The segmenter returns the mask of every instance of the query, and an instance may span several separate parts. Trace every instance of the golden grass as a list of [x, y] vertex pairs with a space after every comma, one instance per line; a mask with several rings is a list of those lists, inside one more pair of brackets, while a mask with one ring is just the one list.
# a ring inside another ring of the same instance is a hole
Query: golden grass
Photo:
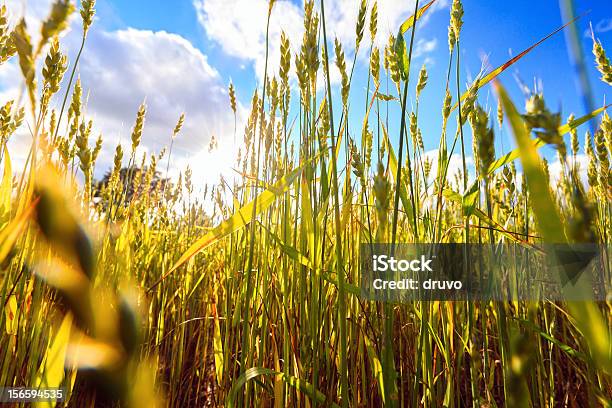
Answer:
[[[541, 242], [610, 242], [612, 124], [605, 107], [562, 125], [561, 116], [549, 110], [542, 95], [533, 94], [521, 115], [499, 82], [494, 83], [499, 100], [498, 123], [507, 122], [519, 148], [499, 158], [494, 153], [495, 130], [486, 107], [479, 106], [478, 91], [549, 36], [461, 91], [459, 81], [463, 5], [457, 0], [451, 6], [448, 77], [445, 100], [440, 102], [444, 132], [439, 140], [438, 171], [432, 175], [419, 124], [418, 103], [437, 103], [421, 96], [429, 78], [424, 66], [414, 86], [409, 78], [415, 29], [433, 1], [420, 6], [388, 41], [381, 71], [381, 51], [371, 42], [364, 118], [358, 135], [349, 130], [354, 62], [349, 68], [338, 40], [332, 60], [323, 0], [318, 4], [306, 0], [303, 44], [291, 44], [283, 32], [279, 75], [267, 72], [262, 93], [255, 92], [237, 164], [244, 174], [231, 185], [219, 184], [203, 194], [215, 210], [212, 217], [196, 199], [189, 169], [175, 182], [160, 179], [156, 169], [164, 153], [140, 160], [135, 153], [146, 130], [146, 105], [137, 111], [126, 168], [121, 145], [116, 148], [113, 168], [103, 182], [92, 180], [103, 140], [90, 141], [92, 123], [82, 109], [82, 86], [74, 74], [95, 14], [95, 1], [82, 1], [83, 40], [58, 112], [54, 107], [68, 65], [57, 38], [74, 8], [70, 1], [56, 1], [42, 28], [41, 44], [33, 45], [24, 21], [9, 28], [4, 7], [0, 8], [0, 65], [17, 57], [31, 109], [27, 118], [34, 142], [24, 169], [13, 169], [7, 142], [22, 127], [26, 110], [15, 101], [2, 102], [0, 125], [3, 175], [0, 187], [0, 292], [4, 307], [0, 319], [0, 384], [6, 386], [66, 386], [69, 406], [380, 406], [610, 406], [612, 362], [610, 302], [415, 302], [395, 304], [363, 300], [359, 288], [359, 244], [365, 242], [518, 242], [526, 246]], [[578, 125], [602, 116], [596, 136], [586, 138], [589, 186], [582, 189], [578, 174]], [[364, 47], [368, 9], [370, 35], [377, 33], [377, 4], [360, 4], [355, 47]], [[536, 150], [545, 144], [556, 148], [563, 168], [559, 182], [551, 186], [547, 166]], [[464, 132], [473, 132], [477, 174], [475, 180], [468, 180]], [[291, 112], [290, 74], [293, 54], [300, 93], [298, 112]], [[610, 64], [600, 43], [594, 40], [595, 64], [607, 82]], [[464, 170], [453, 181], [448, 172], [450, 157], [459, 143]], [[395, 140], [385, 113], [390, 106], [401, 109], [399, 140]], [[340, 98], [332, 98], [329, 65], [335, 63], [342, 75]], [[182, 114], [173, 130], [165, 170], [170, 166], [173, 142], [188, 119]], [[456, 120], [459, 125], [450, 147], [446, 140], [446, 124]], [[35, 62], [46, 50], [47, 54], [39, 89]], [[236, 89], [230, 84], [228, 104], [236, 114]], [[409, 84], [417, 88], [415, 105], [408, 102]], [[571, 133], [571, 156], [565, 146], [565, 134]], [[523, 174], [517, 173], [516, 160], [521, 159]], [[609, 263], [602, 277], [610, 283]], [[457, 78], [451, 77], [454, 56]], [[287, 120], [298, 114], [295, 126]]]

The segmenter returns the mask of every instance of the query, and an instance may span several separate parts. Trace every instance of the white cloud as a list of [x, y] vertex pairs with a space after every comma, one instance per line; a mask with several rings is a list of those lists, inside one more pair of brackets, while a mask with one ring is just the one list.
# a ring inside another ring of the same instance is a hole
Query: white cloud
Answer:
[[[145, 99], [148, 109], [147, 118], [142, 139], [142, 151], [154, 153], [169, 145], [172, 131], [181, 112], [187, 113], [183, 131], [175, 141], [173, 153], [173, 162], [180, 167], [173, 170], [174, 175], [189, 161], [194, 172], [194, 180], [198, 182], [218, 180], [219, 171], [230, 172], [227, 162], [232, 163], [234, 122], [225, 85], [219, 73], [209, 63], [205, 55], [181, 36], [163, 31], [155, 32], [130, 28], [109, 32], [95, 26], [90, 32], [86, 46], [78, 68], [87, 101], [86, 116], [94, 120], [94, 129], [104, 133], [104, 148], [98, 164], [98, 172], [104, 172], [111, 164], [115, 146], [120, 140], [125, 149], [125, 158], [129, 153], [131, 129], [140, 103]], [[15, 59], [10, 63], [0, 67], [0, 94], [3, 98], [18, 95], [20, 84], [14, 81], [20, 77]], [[72, 63], [80, 44], [79, 20], [75, 19], [72, 32], [61, 42]], [[23, 137], [11, 146], [18, 155], [25, 155], [31, 138]], [[220, 142], [221, 157], [219, 153], [209, 154], [206, 149], [212, 135]], [[49, 0], [31, 2], [36, 17], [37, 10], [44, 10]], [[62, 91], [53, 100], [54, 107], [59, 108], [67, 82], [67, 73]], [[20, 2], [13, 0], [13, 7]], [[239, 105], [239, 114], [244, 109]], [[165, 170], [165, 159], [161, 167]]]
[[[129, 142], [130, 131], [139, 105], [145, 99], [148, 113], [142, 143], [147, 150], [157, 152], [169, 143], [172, 130], [181, 112], [186, 112], [185, 125], [181, 134], [176, 140], [173, 153], [176, 159], [199, 157], [198, 166], [191, 165], [197, 177], [204, 176], [205, 168], [198, 168], [204, 164], [212, 165], [202, 153], [213, 135], [225, 145], [233, 140], [233, 114], [230, 109], [227, 92], [219, 74], [208, 62], [206, 57], [189, 42], [176, 34], [129, 29], [113, 32], [99, 32], [90, 37], [89, 50], [84, 56], [79, 69], [85, 90], [90, 91], [88, 110], [108, 136]], [[217, 169], [209, 168], [209, 172], [213, 173]]]
[[[354, 0], [329, 0], [325, 2], [326, 8], [326, 17], [328, 21], [330, 32], [334, 33], [343, 43], [349, 45], [354, 44], [355, 38], [355, 28], [358, 15], [359, 2]], [[415, 5], [415, 0], [402, 1], [392, 0], [378, 0], [378, 30], [375, 42], [378, 47], [385, 47], [389, 33], [396, 34], [400, 25], [414, 13]], [[428, 12], [424, 14], [423, 18], [417, 22], [417, 26], [426, 22], [433, 11], [446, 7], [447, 1], [439, 0], [431, 6]], [[368, 9], [368, 14], [366, 20], [366, 38], [369, 38], [369, 24], [370, 14]], [[421, 2], [421, 6], [425, 3]]]
[[599, 20], [596, 24], [592, 24], [588, 29], [584, 30], [584, 37], [590, 39], [591, 39], [593, 33], [597, 35], [598, 34], [602, 34], [607, 32], [612, 31], [612, 18], [606, 18]]
[[[456, 177], [463, 169], [463, 161], [460, 154], [455, 153], [450, 156], [447, 173], [447, 180], [450, 182], [454, 182]], [[432, 182], [435, 178], [438, 170], [438, 149], [433, 149], [425, 152], [425, 158], [431, 161], [432, 165], [428, 182]], [[466, 158], [466, 166], [468, 170], [468, 175], [472, 177], [474, 176], [474, 161], [472, 157], [468, 156]]]
[[[219, 44], [223, 51], [227, 54], [252, 63], [259, 79], [263, 77], [266, 50], [265, 35], [268, 4], [268, 0], [193, 0], [199, 21], [209, 39]], [[281, 32], [284, 29], [291, 42], [292, 51], [295, 55], [300, 45], [303, 33], [303, 8], [290, 0], [278, 0], [274, 6], [270, 24], [269, 72], [277, 72], [280, 55], [279, 48]], [[355, 29], [359, 6], [359, 2], [352, 0], [329, 0], [325, 2], [326, 12], [326, 25], [329, 41], [337, 37], [342, 43], [349, 57], [355, 48]], [[413, 13], [415, 1], [378, 0], [378, 32], [375, 45], [382, 47], [386, 44], [389, 32], [395, 34], [401, 23]], [[418, 39], [416, 52], [420, 55], [433, 51], [437, 41]], [[436, 2], [422, 20], [421, 24], [425, 23], [433, 10], [445, 7], [447, 2], [441, 0]], [[364, 40], [369, 38], [369, 10], [368, 12]]]
[[430, 53], [436, 49], [437, 45], [437, 39], [427, 40], [420, 38], [414, 46], [413, 55], [415, 57], [419, 57], [424, 55]]
[[6, 5], [13, 22], [25, 15], [28, 24], [32, 24], [37, 23], [48, 15], [51, 8], [52, 0], [36, 0], [32, 1], [14, 0], [6, 0], [2, 2]]
[[[7, 7], [10, 26], [14, 26], [24, 17], [30, 34], [33, 42], [35, 45], [40, 38], [40, 30], [41, 24], [49, 15], [54, 0], [3, 0], [0, 4], [5, 4]], [[81, 19], [80, 18], [77, 11], [70, 16], [69, 22], [74, 23]], [[73, 23], [62, 33], [62, 38], [70, 33]]]
[[[266, 0], [239, 0], [235, 1], [217, 0], [195, 0], [194, 4], [199, 22], [205, 30], [208, 37], [219, 44], [226, 54], [248, 61], [252, 62], [259, 77], [263, 77], [266, 48], [266, 26], [268, 7]], [[275, 4], [270, 24], [269, 37], [269, 72], [277, 71], [280, 59], [280, 44], [281, 33], [284, 29], [290, 40], [294, 51], [296, 46], [300, 41], [303, 30], [302, 13], [299, 7], [287, 0], [280, 0]]]
[[601, 20], [595, 25], [594, 30], [597, 33], [604, 33], [612, 30], [612, 18], [607, 18], [609, 19], [603, 19]]

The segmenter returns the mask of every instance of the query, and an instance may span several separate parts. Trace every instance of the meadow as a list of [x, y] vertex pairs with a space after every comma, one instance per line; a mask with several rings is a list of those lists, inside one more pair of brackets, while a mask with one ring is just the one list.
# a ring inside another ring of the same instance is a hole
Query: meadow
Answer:
[[[0, 69], [11, 60], [18, 61], [22, 94], [18, 100], [0, 102], [0, 265], [0, 386], [65, 387], [67, 398], [57, 406], [198, 407], [218, 406], [369, 407], [503, 407], [612, 406], [612, 304], [607, 302], [425, 302], [384, 303], [362, 299], [360, 290], [359, 247], [361, 243], [426, 243], [453, 242], [532, 245], [540, 243], [609, 243], [612, 226], [611, 120], [604, 106], [584, 117], [564, 117], [548, 108], [544, 95], [535, 91], [524, 101], [512, 101], [498, 76], [528, 53], [537, 51], [537, 43], [499, 67], [481, 74], [468, 86], [460, 83], [463, 6], [460, 0], [452, 1], [448, 31], [448, 73], [444, 101], [420, 101], [422, 91], [429, 85], [426, 66], [415, 77], [410, 76], [415, 33], [432, 3], [417, 2], [413, 14], [381, 50], [371, 41], [378, 29], [376, 1], [354, 2], [359, 9], [354, 49], [365, 50], [369, 61], [368, 90], [352, 88], [354, 61], [346, 61], [342, 44], [328, 35], [324, 1], [304, 1], [304, 34], [302, 44], [292, 44], [284, 34], [279, 45], [281, 57], [279, 72], [267, 70], [260, 88], [254, 90], [245, 128], [236, 132], [243, 146], [234, 164], [238, 175], [203, 191], [188, 169], [176, 181], [165, 178], [172, 159], [172, 146], [189, 117], [181, 116], [168, 132], [168, 148], [149, 156], [136, 153], [146, 132], [147, 105], [136, 107], [129, 150], [116, 146], [113, 167], [101, 181], [93, 177], [105, 137], [94, 138], [77, 70], [80, 54], [71, 62], [63, 52], [59, 37], [74, 12], [82, 21], [82, 50], [86, 50], [88, 32], [95, 29], [95, 0], [82, 0], [79, 8], [70, 0], [57, 0], [40, 27], [27, 27], [23, 20], [10, 25], [5, 7], [0, 8]], [[438, 103], [442, 128], [436, 163], [424, 153], [418, 103]], [[591, 59], [605, 83], [612, 85], [612, 66], [602, 44], [594, 37]], [[28, 136], [32, 141], [27, 162], [16, 169], [8, 140]], [[349, 94], [362, 92], [366, 115], [357, 119], [362, 128], [353, 130]], [[551, 183], [550, 169], [539, 148], [554, 148], [562, 166], [558, 181]], [[502, 156], [495, 153], [495, 140], [503, 126], [518, 147]], [[479, 92], [493, 87], [493, 106], [482, 105]], [[339, 92], [334, 92], [329, 70], [335, 64], [340, 74]], [[449, 174], [451, 155], [461, 155], [462, 171]], [[581, 182], [579, 154], [588, 156], [586, 185]], [[228, 103], [236, 114], [236, 90], [230, 85]], [[391, 106], [400, 113], [395, 125], [386, 113]], [[594, 135], [584, 131], [589, 120], [598, 124]], [[603, 281], [612, 282], [608, 255]], [[474, 157], [475, 174], [468, 171], [467, 157]]]

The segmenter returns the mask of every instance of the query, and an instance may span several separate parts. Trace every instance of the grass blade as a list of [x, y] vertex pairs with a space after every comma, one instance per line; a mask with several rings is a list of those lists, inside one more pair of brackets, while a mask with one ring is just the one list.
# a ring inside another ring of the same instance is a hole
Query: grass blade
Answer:
[[544, 172], [539, 155], [530, 138], [524, 122], [502, 85], [496, 82], [495, 87], [503, 106], [504, 110], [516, 139], [521, 160], [526, 177], [527, 183], [534, 212], [544, 243], [561, 243], [566, 242], [566, 238], [560, 217], [550, 192], [548, 180]]
[[10, 253], [17, 240], [20, 236], [34, 210], [36, 207], [37, 201], [35, 201], [20, 215], [15, 218], [11, 223], [0, 232], [0, 262], [4, 262], [4, 261]]
[[[558, 130], [560, 135], [564, 135], [568, 133], [572, 130], [594, 118], [602, 113], [612, 105], [612, 104], [608, 104], [584, 116], [573, 121], [560, 126]], [[520, 152], [518, 148], [517, 148], [501, 157], [493, 162], [488, 169], [487, 174], [491, 174], [505, 165], [519, 158]], [[539, 138], [531, 139], [534, 148], [538, 149], [547, 144]]]
[[[279, 246], [282, 251], [292, 260], [308, 268], [321, 274], [324, 280], [325, 280], [339, 288], [340, 284], [337, 279], [333, 278], [328, 271], [325, 271], [314, 267], [310, 259], [293, 247], [284, 243], [281, 238], [261, 223], [258, 223]], [[344, 290], [356, 296], [361, 296], [361, 289], [357, 286], [345, 281], [343, 285]]]
[[[394, 177], [397, 173], [398, 167], [398, 160], [392, 145], [391, 145], [386, 128], [384, 126], [381, 121], [381, 128], [383, 131], [383, 141], [387, 148], [389, 156], [389, 168], [390, 172]], [[408, 197], [408, 194], [405, 183], [400, 183], [399, 189], [399, 193], [403, 208], [408, 217], [412, 218], [412, 204]], [[413, 220], [411, 219], [410, 225], [413, 225]]]
[[[482, 78], [478, 80], [477, 88], [480, 88], [492, 81], [499, 75], [526, 55], [534, 49], [553, 36], [558, 33], [571, 24], [581, 17], [579, 16], [570, 21], [549, 34], [540, 40], [517, 55], [490, 72]], [[461, 101], [468, 97], [469, 91], [466, 91], [461, 97]], [[452, 111], [456, 109], [458, 105], [456, 104], [452, 107]]]
[[[52, 343], [49, 346], [44, 360], [41, 364], [38, 374], [35, 379], [36, 386], [42, 388], [59, 388], [64, 377], [64, 366], [72, 325], [72, 314], [68, 313], [64, 318], [56, 333]], [[40, 402], [34, 405], [37, 407], [51, 407], [55, 406], [55, 402], [49, 401], [47, 402]]]
[[157, 282], [153, 286], [158, 284], [169, 275], [204, 249], [217, 242], [224, 237], [242, 228], [251, 222], [253, 218], [253, 213], [257, 215], [269, 208], [279, 197], [289, 189], [295, 180], [297, 180], [305, 166], [309, 164], [313, 159], [307, 161], [284, 177], [273, 186], [264, 191], [257, 196], [257, 207], [254, 212], [254, 200], [246, 204], [230, 217], [197, 241], [186, 251], [166, 274]]
[[[501, 84], [495, 82], [496, 89], [516, 138], [519, 146], [520, 155], [527, 182], [527, 186], [530, 192], [531, 203], [544, 243], [563, 243], [567, 241], [558, 211], [551, 195], [549, 185], [535, 147], [532, 144], [523, 121]], [[571, 314], [590, 349], [595, 364], [608, 374], [612, 372], [612, 357], [609, 350], [610, 342], [610, 336], [608, 326], [596, 304], [592, 302], [567, 302]]]
[[4, 149], [4, 168], [2, 181], [0, 185], [0, 230], [7, 223], [10, 218], [11, 208], [12, 184], [13, 177], [10, 157], [8, 149], [5, 144]]
[[379, 387], [379, 391], [383, 401], [383, 404], [386, 404], [385, 397], [385, 392], [384, 379], [382, 367], [380, 360], [377, 355], [376, 349], [372, 343], [367, 336], [364, 336], [364, 340], [366, 345], [367, 352], [372, 368], [372, 372], [377, 382]]
[[[463, 196], [457, 192], [451, 189], [447, 189], [443, 190], [443, 196], [447, 199], [461, 205], [463, 209], [464, 215], [474, 215], [483, 222], [491, 227], [496, 229], [500, 233], [514, 242], [523, 243], [523, 242], [510, 232], [505, 229], [501, 224], [492, 219], [484, 212], [480, 209], [474, 206], [468, 207], [465, 206], [465, 200]], [[469, 210], [469, 214], [465, 212]]]
[[[400, 29], [401, 34], [404, 34], [414, 25], [415, 21], [415, 16], [413, 15], [408, 18], [401, 24]], [[433, 0], [421, 7], [416, 14], [416, 20], [420, 19], [423, 15], [433, 4], [437, 0]]]
[[336, 408], [340, 407], [336, 404], [327, 400], [326, 396], [309, 383], [292, 376], [284, 374], [275, 370], [261, 367], [254, 367], [246, 370], [242, 375], [237, 378], [228, 394], [227, 404], [228, 408], [232, 408], [236, 406], [236, 398], [240, 389], [249, 381], [254, 380], [258, 377], [263, 376], [281, 376], [282, 380], [319, 403]]

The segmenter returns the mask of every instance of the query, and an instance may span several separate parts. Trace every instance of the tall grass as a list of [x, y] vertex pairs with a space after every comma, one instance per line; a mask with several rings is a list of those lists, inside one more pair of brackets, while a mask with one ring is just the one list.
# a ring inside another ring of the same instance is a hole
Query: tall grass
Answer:
[[[434, 2], [419, 4], [382, 51], [370, 40], [367, 93], [351, 86], [369, 12], [371, 37], [377, 33], [377, 3], [360, 2], [352, 67], [347, 67], [342, 43], [327, 36], [325, 1], [304, 3], [304, 34], [302, 44], [291, 44], [283, 33], [280, 44], [265, 44], [281, 48], [280, 72], [269, 72], [267, 50], [262, 91], [255, 90], [244, 132], [237, 132], [243, 147], [235, 165], [243, 173], [229, 184], [224, 181], [199, 193], [188, 168], [177, 181], [160, 181], [157, 166], [165, 160], [167, 175], [174, 141], [189, 117], [181, 116], [169, 139], [169, 151], [142, 158], [136, 153], [146, 129], [146, 105], [138, 108], [126, 166], [122, 146], [116, 147], [113, 167], [104, 183], [92, 179], [103, 139], [90, 142], [92, 124], [82, 107], [82, 83], [74, 78], [93, 20], [95, 1], [82, 1], [82, 45], [70, 70], [67, 89], [58, 94], [69, 64], [57, 39], [74, 8], [70, 1], [57, 1], [43, 27], [41, 43], [33, 44], [24, 21], [9, 28], [5, 8], [0, 9], [0, 64], [17, 59], [26, 100], [4, 102], [0, 112], [2, 179], [0, 186], [0, 292], [3, 309], [0, 319], [0, 384], [6, 386], [66, 386], [69, 406], [361, 406], [610, 406], [612, 391], [611, 307], [609, 302], [439, 302], [379, 303], [360, 297], [359, 248], [360, 243], [517, 242], [524, 246], [543, 242], [610, 242], [612, 122], [604, 107], [563, 124], [560, 115], [549, 110], [542, 95], [534, 91], [521, 115], [499, 81], [494, 84], [499, 103], [498, 118], [516, 139], [518, 149], [496, 158], [495, 131], [488, 106], [482, 106], [477, 92], [548, 37], [462, 90], [460, 50], [463, 4], [455, 0], [450, 8], [448, 73], [443, 102], [426, 99], [421, 93], [428, 84], [425, 66], [416, 81], [410, 81], [413, 45], [420, 19]], [[418, 105], [440, 103], [443, 130], [438, 142], [437, 171], [426, 155], [421, 131]], [[13, 168], [8, 141], [26, 131], [25, 121], [33, 139], [30, 157], [21, 169]], [[536, 151], [545, 144], [555, 147], [563, 170], [553, 185], [546, 162]], [[608, 84], [612, 70], [602, 44], [594, 39], [595, 64]], [[577, 127], [594, 118], [600, 119], [597, 131], [580, 146]], [[583, 150], [588, 158], [588, 186], [581, 186], [577, 156]], [[467, 167], [467, 132], [471, 130], [476, 171], [472, 176]], [[450, 174], [450, 158], [458, 147], [463, 160], [459, 175]], [[334, 62], [342, 78], [336, 98], [330, 72]], [[364, 100], [365, 115], [356, 119], [351, 100]], [[449, 120], [458, 123], [452, 143], [446, 144]], [[236, 114], [236, 89], [230, 85], [228, 104]], [[36, 72], [36, 60], [47, 52], [42, 73]], [[612, 283], [609, 262], [602, 279]], [[411, 86], [416, 88], [416, 103], [410, 103]], [[297, 89], [292, 89], [291, 71], [297, 77]], [[270, 1], [267, 25], [274, 18]]]

